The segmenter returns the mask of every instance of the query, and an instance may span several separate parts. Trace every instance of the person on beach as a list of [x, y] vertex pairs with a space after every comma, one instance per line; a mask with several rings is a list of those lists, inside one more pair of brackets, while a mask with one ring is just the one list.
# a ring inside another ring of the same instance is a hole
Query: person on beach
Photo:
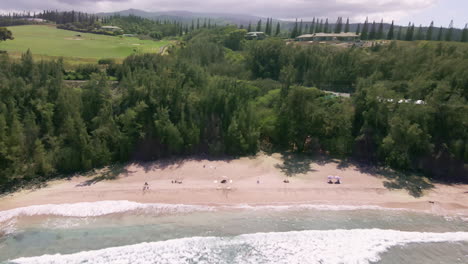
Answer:
[[335, 184], [341, 184], [341, 177], [337, 176], [335, 176], [335, 181], [336, 179]]
[[146, 181], [143, 188], [143, 191], [149, 190], [149, 185]]

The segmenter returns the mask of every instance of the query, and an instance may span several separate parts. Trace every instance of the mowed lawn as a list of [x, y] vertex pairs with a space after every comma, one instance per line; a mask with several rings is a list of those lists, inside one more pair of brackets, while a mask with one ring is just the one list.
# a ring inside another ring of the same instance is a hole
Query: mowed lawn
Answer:
[[29, 25], [25, 26], [19, 26], [7, 27], [12, 32], [15, 39], [6, 41], [0, 42], [0, 50], [5, 50], [14, 56], [26, 52], [29, 48], [34, 55], [38, 55], [58, 57], [65, 57], [89, 59], [112, 58], [123, 58], [135, 53], [156, 53], [160, 51], [160, 48], [168, 44], [168, 41], [161, 41], [143, 40], [133, 37], [110, 36], [70, 31], [55, 28], [55, 26], [41, 25]]

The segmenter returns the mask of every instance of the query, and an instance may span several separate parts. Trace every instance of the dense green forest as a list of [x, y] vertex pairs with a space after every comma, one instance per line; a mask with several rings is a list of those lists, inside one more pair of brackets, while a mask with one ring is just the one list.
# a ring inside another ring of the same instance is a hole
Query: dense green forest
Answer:
[[[34, 61], [29, 51], [18, 62], [3, 54], [0, 58], [0, 191], [6, 191], [25, 182], [37, 181], [60, 175], [87, 170], [117, 162], [154, 160], [163, 157], [197, 154], [222, 155], [249, 155], [261, 150], [278, 150], [322, 154], [343, 158], [351, 157], [363, 162], [388, 166], [405, 172], [421, 172], [438, 180], [467, 182], [468, 144], [468, 45], [461, 43], [437, 42], [394, 42], [389, 45], [346, 49], [329, 46], [299, 47], [274, 38], [261, 41], [244, 41], [244, 30], [233, 27], [217, 27], [212, 29], [201, 29], [185, 35], [180, 47], [173, 48], [168, 56], [149, 54], [129, 56], [122, 64], [111, 63], [106, 70], [97, 70], [83, 86], [70, 85], [63, 81], [65, 71], [61, 61]], [[339, 97], [322, 90], [329, 90], [353, 93], [351, 98]], [[118, 85], [109, 85], [109, 77], [118, 80]]]

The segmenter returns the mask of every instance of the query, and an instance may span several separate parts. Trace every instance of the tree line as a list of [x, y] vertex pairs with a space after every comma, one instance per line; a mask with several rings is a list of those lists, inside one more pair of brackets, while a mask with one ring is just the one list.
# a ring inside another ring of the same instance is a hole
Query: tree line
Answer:
[[434, 22], [431, 22], [429, 26], [424, 27], [420, 24], [417, 28], [415, 24], [410, 22], [407, 27], [395, 25], [393, 20], [390, 24], [384, 23], [383, 18], [380, 22], [372, 21], [372, 24], [367, 18], [363, 23], [351, 24], [348, 17], [344, 23], [342, 17], [339, 17], [335, 23], [330, 24], [328, 18], [324, 19], [319, 19], [313, 18], [312, 22], [305, 22], [296, 20], [289, 35], [290, 38], [295, 38], [304, 34], [354, 32], [360, 35], [362, 40], [404, 40], [406, 41], [421, 40], [453, 41], [468, 42], [468, 24], [462, 29], [454, 28], [452, 20], [447, 28], [434, 26]]
[[[30, 51], [14, 61], [5, 54], [0, 56], [0, 191], [6, 191], [22, 184], [87, 170], [117, 162], [154, 160], [162, 157], [179, 156], [204, 153], [211, 155], [249, 155], [261, 150], [283, 150], [307, 153], [319, 153], [341, 158], [352, 157], [364, 162], [386, 166], [403, 171], [416, 171], [444, 181], [468, 181], [465, 165], [468, 161], [468, 88], [468, 47], [461, 43], [428, 42], [421, 45], [404, 45], [394, 42], [387, 46], [345, 49], [327, 46], [296, 47], [276, 38], [259, 41], [244, 41], [245, 31], [234, 26], [206, 28], [184, 34], [181, 46], [170, 50], [170, 56], [154, 54], [131, 55], [121, 64], [112, 64], [107, 70], [95, 72], [84, 86], [75, 87], [64, 82], [64, 69], [62, 61], [34, 61]], [[322, 90], [329, 90], [353, 92], [351, 99], [338, 97]], [[109, 76], [119, 81], [115, 87], [109, 84]]]

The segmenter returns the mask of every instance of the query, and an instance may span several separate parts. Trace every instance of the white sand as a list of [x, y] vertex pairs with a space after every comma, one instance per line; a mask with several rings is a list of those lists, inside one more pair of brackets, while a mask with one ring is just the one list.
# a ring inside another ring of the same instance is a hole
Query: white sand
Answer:
[[[48, 187], [37, 190], [26, 190], [0, 198], [0, 211], [34, 205], [71, 203], [116, 200], [125, 200], [143, 203], [191, 204], [213, 205], [224, 204], [232, 205], [237, 204], [263, 205], [282, 204], [305, 204], [350, 205], [354, 206], [373, 205], [388, 208], [401, 208], [425, 211], [445, 215], [461, 214], [468, 215], [468, 185], [447, 185], [435, 184], [435, 188], [424, 192], [422, 197], [416, 198], [408, 194], [407, 190], [388, 190], [382, 183], [387, 180], [382, 176], [365, 173], [352, 165], [345, 168], [339, 168], [338, 163], [333, 161], [318, 164], [308, 160], [301, 162], [297, 160], [288, 163], [290, 170], [297, 169], [301, 172], [288, 178], [291, 183], [282, 183], [287, 177], [282, 168], [284, 161], [280, 154], [267, 155], [260, 154], [254, 157], [222, 161], [195, 160], [163, 161], [139, 165], [132, 164], [125, 167], [116, 179], [100, 181], [90, 185], [78, 186], [100, 175], [101, 171], [91, 176], [78, 176], [71, 179], [50, 182]], [[342, 185], [327, 184], [327, 175], [336, 175], [342, 178]], [[150, 190], [142, 192], [144, 182], [149, 184]], [[223, 184], [218, 182], [224, 178], [233, 183]], [[182, 181], [182, 184], [171, 184], [172, 180]]]

